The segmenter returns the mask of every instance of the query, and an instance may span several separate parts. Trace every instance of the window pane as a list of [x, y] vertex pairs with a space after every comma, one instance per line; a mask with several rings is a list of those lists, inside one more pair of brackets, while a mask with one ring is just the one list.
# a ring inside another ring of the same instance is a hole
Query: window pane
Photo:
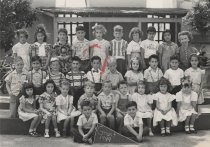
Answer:
[[157, 31], [158, 31], [158, 23], [154, 23], [154, 26]]
[[159, 44], [162, 44], [163, 42], [164, 41], [159, 41]]
[[156, 34], [154, 38], [154, 40], [158, 40], [158, 35]]
[[164, 31], [164, 25], [165, 24], [161, 23], [159, 25], [159, 31]]
[[70, 17], [70, 14], [65, 14], [65, 17]]
[[68, 43], [71, 44], [72, 43], [71, 38], [71, 36], [68, 36]]
[[76, 14], [72, 14], [72, 17], [77, 17], [77, 15]]
[[72, 24], [72, 34], [76, 34], [76, 30], [77, 24]]
[[159, 40], [162, 40], [162, 32], [159, 32]]
[[58, 14], [58, 17], [64, 17], [64, 14]]
[[166, 18], [170, 18], [170, 15], [166, 15]]
[[154, 15], [154, 18], [158, 18], [158, 16]]
[[147, 25], [148, 27], [152, 26], [152, 23], [148, 23]]
[[72, 40], [75, 40], [76, 36], [77, 35], [73, 35], [72, 38]]
[[66, 27], [68, 34], [71, 34], [71, 29], [70, 24], [66, 24]]
[[166, 23], [165, 26], [166, 29], [170, 29], [170, 23]]
[[152, 15], [147, 15], [147, 18], [152, 18]]
[[58, 29], [63, 28], [64, 28], [64, 24], [58, 24]]

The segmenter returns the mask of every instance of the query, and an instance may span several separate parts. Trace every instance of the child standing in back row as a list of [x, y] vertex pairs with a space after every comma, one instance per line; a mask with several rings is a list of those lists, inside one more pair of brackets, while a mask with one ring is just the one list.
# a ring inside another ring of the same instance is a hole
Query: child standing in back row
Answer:
[[123, 27], [119, 25], [116, 25], [113, 30], [114, 30], [113, 34], [115, 38], [112, 40], [111, 41], [111, 55], [115, 57], [116, 57], [117, 61], [117, 69], [124, 77], [127, 68], [126, 65], [126, 59], [125, 54], [126, 56], [127, 40], [126, 42], [123, 38]]

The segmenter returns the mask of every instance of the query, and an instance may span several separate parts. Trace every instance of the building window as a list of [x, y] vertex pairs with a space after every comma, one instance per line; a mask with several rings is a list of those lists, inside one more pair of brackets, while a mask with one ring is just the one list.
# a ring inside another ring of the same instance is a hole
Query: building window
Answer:
[[[58, 29], [62, 28], [66, 28], [68, 32], [68, 43], [71, 44], [72, 44], [72, 42], [76, 37], [76, 27], [79, 25], [84, 26], [84, 24], [82, 23], [74, 22], [68, 23], [62, 22], [64, 23], [58, 23]], [[74, 14], [59, 14], [58, 17], [82, 17]]]
[[[155, 27], [155, 28], [157, 32], [156, 31], [155, 41], [159, 41], [157, 42], [162, 43], [162, 35], [163, 31], [167, 29], [171, 29], [171, 25], [170, 23], [158, 22], [150, 22], [152, 23], [147, 23], [147, 27], [151, 26]], [[149, 15], [146, 17], [151, 18], [162, 18], [160, 19], [165, 18], [170, 18], [170, 15], [161, 16], [153, 15]]]

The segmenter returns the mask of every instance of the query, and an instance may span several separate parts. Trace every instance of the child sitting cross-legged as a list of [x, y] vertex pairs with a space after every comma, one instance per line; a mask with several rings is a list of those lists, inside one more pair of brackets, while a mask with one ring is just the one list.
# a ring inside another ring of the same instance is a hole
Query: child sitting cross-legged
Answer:
[[122, 130], [122, 134], [125, 136], [130, 138], [138, 142], [141, 142], [142, 141], [143, 129], [143, 125], [142, 118], [140, 116], [139, 112], [137, 112], [137, 103], [133, 101], [131, 101], [126, 104], [127, 112], [127, 113], [124, 118], [124, 126]]
[[115, 127], [115, 120], [114, 115], [115, 105], [114, 96], [115, 96], [111, 91], [112, 87], [111, 86], [111, 82], [109, 81], [104, 81], [103, 83], [102, 92], [99, 94], [98, 99], [98, 108], [100, 119], [100, 123], [106, 125], [106, 124], [112, 129], [116, 128]]
[[80, 104], [81, 109], [82, 111], [82, 115], [80, 115], [77, 123], [78, 129], [77, 128], [73, 128], [72, 133], [73, 131], [74, 141], [74, 142], [83, 143], [87, 143], [92, 144], [95, 130], [94, 132], [97, 122], [98, 124], [98, 119], [96, 114], [92, 112], [92, 105], [90, 101], [82, 101]]

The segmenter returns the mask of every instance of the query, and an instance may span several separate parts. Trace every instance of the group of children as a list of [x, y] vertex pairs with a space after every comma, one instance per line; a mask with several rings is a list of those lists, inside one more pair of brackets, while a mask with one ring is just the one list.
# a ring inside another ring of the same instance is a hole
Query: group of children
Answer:
[[[27, 43], [28, 33], [24, 30], [17, 31], [17, 35], [20, 41], [13, 47], [13, 52], [15, 60], [15, 70], [9, 74], [5, 80], [7, 89], [10, 96], [10, 107], [11, 117], [18, 117], [24, 121], [32, 120], [29, 130], [29, 135], [34, 136], [39, 136], [36, 130], [40, 123], [45, 123], [45, 132], [44, 137], [50, 137], [49, 131], [50, 121], [53, 124], [56, 137], [60, 137], [60, 131], [64, 137], [70, 134], [74, 136], [74, 141], [81, 142], [92, 143], [95, 129], [97, 122], [101, 123], [118, 132], [137, 141], [142, 142], [143, 129], [145, 123], [149, 130], [149, 136], [154, 136], [152, 128], [158, 124], [160, 125], [162, 137], [171, 134], [170, 128], [177, 125], [179, 121], [185, 121], [185, 133], [196, 133], [194, 126], [195, 121], [198, 116], [197, 104], [203, 103], [201, 91], [204, 73], [199, 67], [199, 59], [197, 55], [197, 50], [190, 45], [192, 37], [190, 33], [185, 31], [179, 33], [180, 47], [171, 40], [171, 34], [169, 29], [163, 32], [163, 42], [160, 46], [154, 39], [156, 32], [154, 27], [147, 28], [147, 40], [141, 41], [143, 34], [141, 30], [137, 27], [132, 28], [128, 37], [132, 40], [129, 44], [123, 38], [123, 27], [119, 25], [115, 26], [113, 34], [115, 38], [109, 42], [103, 38], [107, 31], [105, 27], [97, 24], [93, 28], [93, 32], [95, 39], [91, 41], [85, 39], [85, 30], [83, 26], [76, 27], [76, 37], [71, 46], [68, 43], [67, 30], [63, 28], [58, 31], [58, 40], [53, 47], [47, 43], [47, 34], [43, 25], [38, 25], [35, 34], [35, 42], [31, 45]], [[58, 129], [57, 123], [63, 124], [62, 130]]]

